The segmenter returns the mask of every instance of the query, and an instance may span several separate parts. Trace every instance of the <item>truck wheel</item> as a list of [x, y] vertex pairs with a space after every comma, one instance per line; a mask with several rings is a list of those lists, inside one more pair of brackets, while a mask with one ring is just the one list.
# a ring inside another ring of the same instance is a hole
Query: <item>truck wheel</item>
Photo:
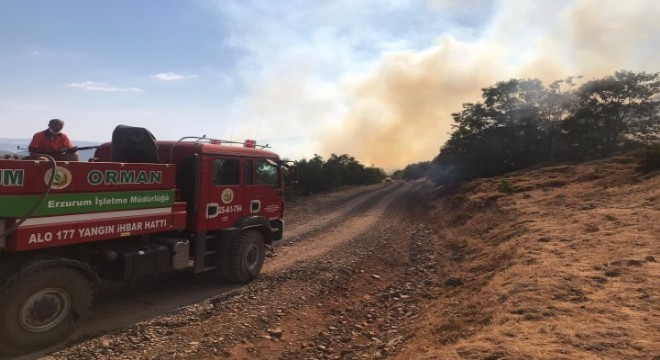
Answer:
[[237, 237], [233, 239], [230, 248], [227, 276], [228, 280], [235, 283], [245, 283], [250, 281], [257, 277], [263, 265], [265, 257], [265, 247], [262, 234], [254, 230], [248, 230], [240, 233]]
[[0, 294], [0, 348], [6, 351], [17, 353], [32, 351], [58, 343], [68, 337], [76, 328], [81, 317], [87, 313], [91, 305], [92, 297], [92, 288], [89, 279], [78, 271], [67, 267], [56, 266], [45, 268], [29, 273], [18, 276], [6, 283]]

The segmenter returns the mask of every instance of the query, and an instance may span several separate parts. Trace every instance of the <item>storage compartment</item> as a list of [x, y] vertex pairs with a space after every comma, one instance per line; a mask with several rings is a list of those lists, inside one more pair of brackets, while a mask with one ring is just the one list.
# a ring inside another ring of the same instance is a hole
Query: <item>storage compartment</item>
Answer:
[[179, 270], [184, 269], [189, 267], [189, 261], [190, 245], [188, 240], [179, 238], [160, 238], [156, 241], [167, 246], [171, 252], [171, 266], [173, 270]]
[[149, 246], [129, 247], [107, 251], [102, 254], [103, 259], [98, 264], [97, 272], [101, 278], [113, 280], [123, 280], [132, 279], [147, 275], [155, 275], [159, 273], [168, 272], [172, 271], [170, 250], [166, 245], [154, 244]]

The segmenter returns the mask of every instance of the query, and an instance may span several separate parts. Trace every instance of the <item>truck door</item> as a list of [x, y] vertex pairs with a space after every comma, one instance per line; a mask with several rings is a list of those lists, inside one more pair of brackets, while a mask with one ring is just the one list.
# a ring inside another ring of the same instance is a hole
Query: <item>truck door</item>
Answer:
[[210, 230], [224, 228], [232, 226], [242, 215], [245, 211], [245, 199], [244, 188], [241, 184], [241, 159], [229, 157], [213, 157], [209, 159], [212, 176], [212, 180], [209, 185], [209, 191], [208, 202], [206, 206], [207, 228]]
[[270, 220], [281, 218], [283, 209], [283, 191], [280, 170], [276, 162], [270, 159], [254, 159], [255, 174], [254, 179], [254, 185], [252, 185], [252, 198], [250, 202], [250, 213], [263, 216]]

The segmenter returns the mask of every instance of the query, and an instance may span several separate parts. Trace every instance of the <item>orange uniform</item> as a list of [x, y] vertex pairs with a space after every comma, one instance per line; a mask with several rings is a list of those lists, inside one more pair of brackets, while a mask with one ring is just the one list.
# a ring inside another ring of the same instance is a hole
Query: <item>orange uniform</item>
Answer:
[[38, 153], [52, 154], [61, 152], [65, 150], [74, 147], [65, 133], [54, 134], [48, 130], [38, 132], [34, 135], [29, 147], [31, 155]]

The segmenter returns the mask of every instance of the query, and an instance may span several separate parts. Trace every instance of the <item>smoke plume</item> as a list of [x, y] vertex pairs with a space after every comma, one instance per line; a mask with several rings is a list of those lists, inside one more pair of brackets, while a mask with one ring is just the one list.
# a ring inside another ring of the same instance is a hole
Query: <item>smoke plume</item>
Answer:
[[470, 39], [456, 35], [443, 35], [431, 49], [415, 52], [394, 52], [384, 55], [376, 69], [368, 75], [352, 79], [346, 86], [350, 100], [346, 115], [324, 132], [322, 154], [350, 154], [366, 165], [373, 165], [390, 170], [401, 168], [408, 164], [432, 159], [446, 140], [451, 129], [451, 113], [460, 111], [462, 103], [480, 101], [481, 88], [512, 78], [537, 78], [547, 82], [581, 74], [587, 80], [610, 74], [621, 69], [636, 71], [657, 71], [660, 42], [660, 2], [653, 0], [642, 0], [625, 2], [609, 0], [589, 0], [565, 2], [531, 2], [523, 0], [497, 2], [496, 14], [480, 35]]

